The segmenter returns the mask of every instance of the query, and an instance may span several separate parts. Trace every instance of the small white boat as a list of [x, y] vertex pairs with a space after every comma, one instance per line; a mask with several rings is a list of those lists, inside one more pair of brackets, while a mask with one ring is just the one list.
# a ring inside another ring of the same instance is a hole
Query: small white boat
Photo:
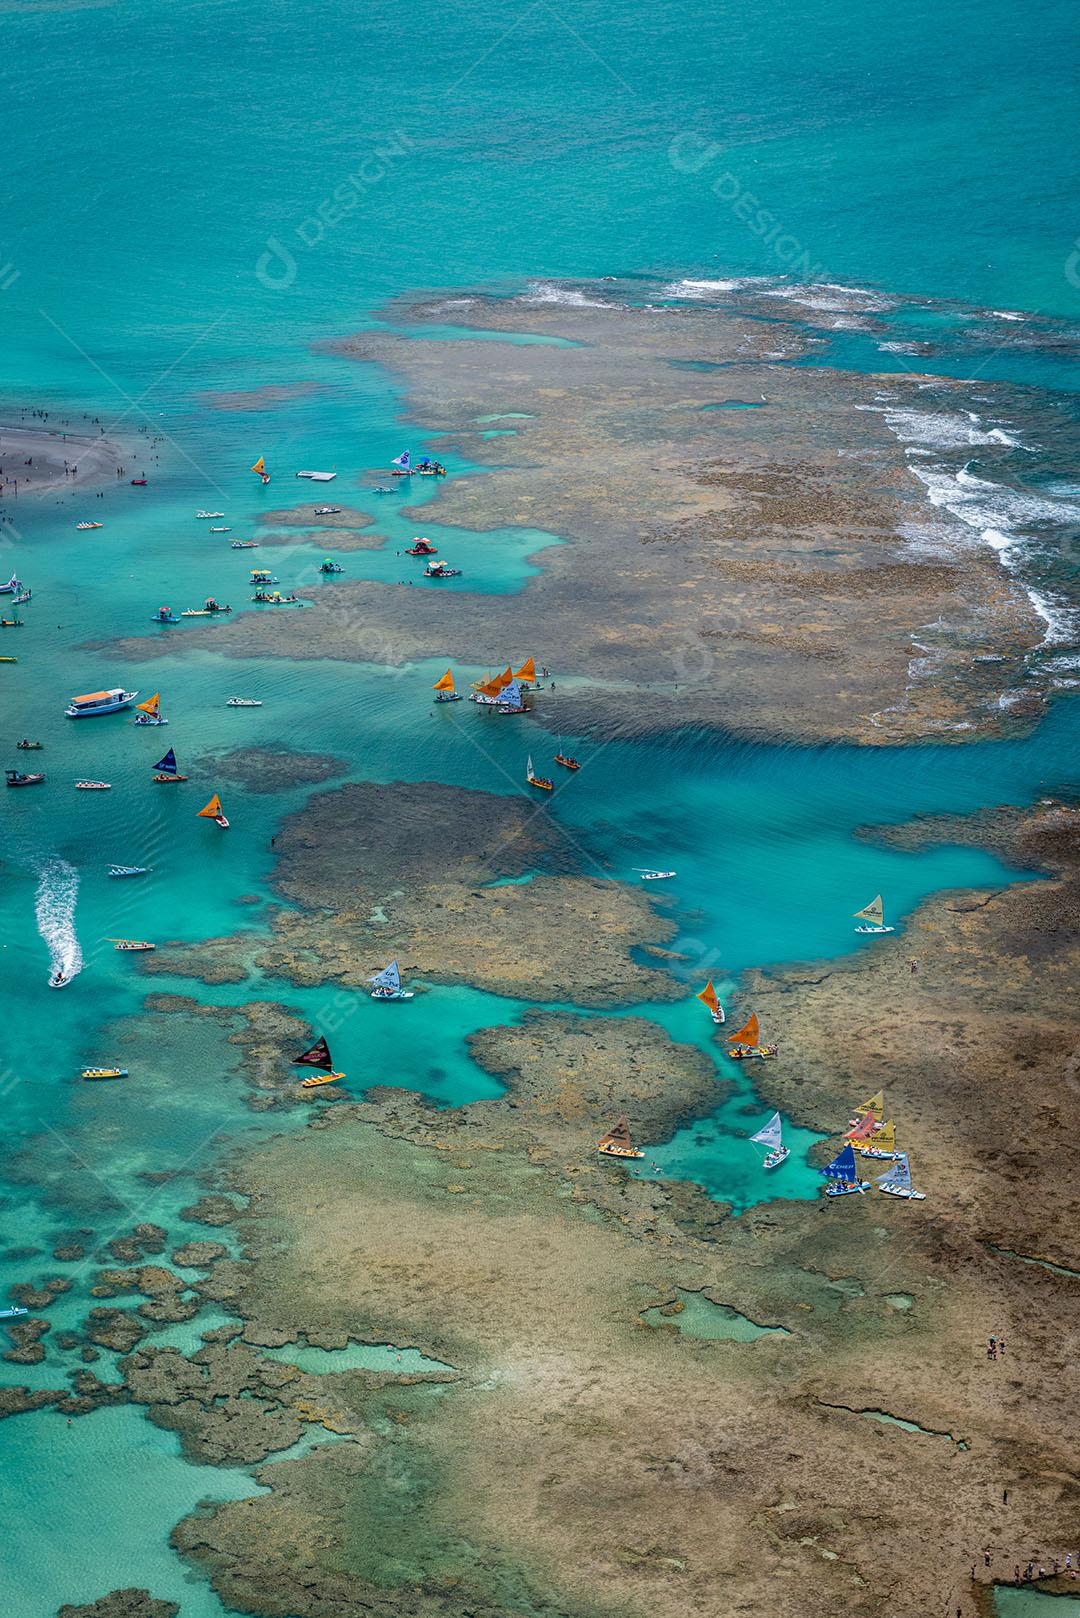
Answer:
[[113, 878], [127, 878], [149, 873], [151, 868], [126, 866], [113, 864], [109, 867], [108, 875]]
[[77, 531], [86, 531], [99, 529], [104, 525], [99, 522], [93, 522], [86, 521], [75, 524]]
[[69, 706], [64, 711], [66, 717], [73, 719], [119, 711], [130, 706], [138, 695], [138, 691], [127, 691], [122, 688], [114, 688], [73, 697]]
[[71, 979], [61, 972], [58, 971], [49, 978], [49, 987], [56, 989], [66, 987], [70, 983]]
[[382, 1001], [403, 1001], [413, 998], [413, 992], [402, 989], [398, 965], [396, 959], [380, 972], [372, 976], [369, 980], [374, 986], [371, 991], [371, 998]]
[[336, 472], [315, 471], [305, 470], [295, 472], [295, 477], [312, 481], [321, 482], [328, 482], [334, 480], [337, 476]]
[[251, 548], [258, 548], [258, 542], [251, 540], [239, 540], [230, 542], [231, 548], [237, 550]]
[[782, 1143], [782, 1119], [777, 1110], [763, 1128], [750, 1137], [751, 1141], [766, 1148], [762, 1166], [767, 1170], [780, 1166], [790, 1156], [790, 1150]]
[[903, 1200], [925, 1201], [925, 1194], [914, 1189], [912, 1185], [908, 1156], [900, 1152], [891, 1168], [876, 1180], [877, 1189], [885, 1194]]
[[321, 506], [314, 509], [314, 515], [321, 516], [336, 514], [340, 514], [342, 508], [334, 506]]
[[195, 517], [200, 520], [215, 519], [224, 517], [225, 513], [220, 511], [209, 511], [201, 510], [196, 512]]
[[896, 931], [894, 926], [884, 924], [883, 902], [880, 893], [864, 908], [854, 913], [854, 918], [865, 923], [853, 930], [858, 934], [878, 935]]
[[232, 531], [230, 526], [217, 525], [211, 527], [210, 531], [216, 533], [227, 533]]
[[105, 781], [85, 779], [79, 779], [74, 782], [75, 789], [80, 790], [92, 790], [96, 791], [107, 790], [111, 790], [111, 784]]
[[234, 708], [251, 708], [264, 705], [261, 699], [252, 699], [237, 697], [227, 699], [225, 705]]
[[651, 881], [669, 879], [677, 876], [676, 870], [664, 870], [648, 868], [646, 869], [638, 868], [641, 881]]
[[28, 1308], [18, 1305], [12, 1305], [0, 1310], [0, 1319], [6, 1319], [19, 1317], [27, 1315], [29, 1312]]

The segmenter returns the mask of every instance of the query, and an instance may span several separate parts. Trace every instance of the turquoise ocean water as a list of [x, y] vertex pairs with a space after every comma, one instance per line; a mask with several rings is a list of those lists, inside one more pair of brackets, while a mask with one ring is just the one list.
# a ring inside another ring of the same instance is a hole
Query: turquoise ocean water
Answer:
[[[431, 711], [427, 688], [441, 668], [232, 662], [212, 650], [119, 667], [79, 643], [145, 631], [153, 608], [244, 599], [247, 567], [265, 562], [286, 585], [309, 581], [321, 547], [232, 552], [192, 514], [222, 508], [236, 538], [257, 532], [260, 513], [292, 500], [291, 479], [260, 492], [245, 468], [262, 452], [273, 467], [338, 466], [330, 499], [370, 511], [391, 546], [340, 555], [349, 577], [400, 578], [396, 549], [416, 528], [359, 473], [422, 441], [394, 378], [316, 347], [364, 326], [395, 294], [478, 284], [556, 299], [555, 277], [643, 276], [699, 299], [750, 276], [796, 288], [807, 323], [827, 339], [812, 362], [883, 372], [911, 367], [911, 344], [934, 340], [933, 370], [1010, 386], [1007, 445], [976, 429], [964, 452], [926, 422], [903, 426], [941, 511], [1007, 537], [1053, 603], [1041, 664], [1071, 686], [1077, 639], [1062, 601], [1074, 582], [1076, 350], [1013, 312], [1076, 319], [1075, 157], [1065, 96], [1077, 45], [1065, 6], [813, 6], [562, 4], [461, 4], [406, 14], [387, 5], [155, 4], [8, 6], [0, 78], [10, 129], [0, 230], [1, 414], [29, 405], [142, 434], [150, 487], [7, 503], [2, 555], [35, 590], [0, 685], [6, 765], [17, 735], [44, 737], [48, 786], [1, 799], [0, 966], [4, 995], [0, 1068], [6, 1127], [0, 1288], [65, 1272], [73, 1286], [47, 1313], [55, 1332], [84, 1319], [94, 1266], [52, 1260], [58, 1238], [85, 1226], [98, 1244], [142, 1218], [191, 1235], [179, 1213], [221, 1151], [284, 1125], [247, 1112], [223, 1029], [205, 1018], [137, 1016], [146, 985], [110, 936], [199, 939], [260, 924], [272, 862], [269, 838], [306, 794], [223, 791], [234, 828], [224, 837], [191, 814], [218, 752], [240, 743], [292, 745], [345, 758], [352, 779], [433, 779], [505, 793], [521, 775], [521, 736], [487, 730], [482, 754], [463, 736], [475, 714]], [[680, 870], [661, 902], [675, 918], [688, 999], [631, 1009], [714, 1051], [692, 991], [710, 971], [734, 1013], [741, 968], [846, 952], [853, 906], [881, 889], [899, 920], [930, 892], [1018, 876], [970, 848], [898, 854], [854, 837], [859, 825], [1036, 798], [1080, 782], [1075, 706], [1066, 696], [1027, 740], [889, 751], [757, 745], [684, 733], [661, 743], [612, 746], [590, 761], [588, 797], [564, 791], [549, 808], [595, 874], [621, 881], [657, 860]], [[248, 1474], [189, 1466], [172, 1438], [124, 1408], [74, 1422], [44, 1413], [0, 1423], [0, 1496], [19, 1529], [0, 1544], [2, 1584], [26, 1618], [133, 1583], [180, 1601], [183, 1618], [221, 1618], [220, 1602], [167, 1548], [168, 1528], [200, 1499], [256, 1490]], [[450, 1104], [498, 1090], [467, 1058], [466, 1035], [526, 1008], [476, 990], [436, 988], [405, 1009], [270, 982], [196, 990], [207, 1005], [280, 998], [317, 1025], [336, 1016], [335, 1057], [362, 1084], [408, 1084]], [[793, 1131], [784, 1181], [766, 1182], [742, 1137], [764, 1119], [743, 1071], [733, 1100], [650, 1156], [645, 1171], [690, 1175], [741, 1207], [767, 1194], [813, 1195], [808, 1132]], [[518, 590], [557, 533], [441, 536], [434, 490], [429, 531], [475, 590]], [[70, 693], [121, 680], [162, 695], [170, 726], [139, 732], [121, 717], [68, 726], [59, 714]], [[310, 383], [270, 408], [217, 411], [209, 394]], [[41, 1367], [11, 1367], [3, 1380], [61, 1387], [69, 1363], [51, 1346]], [[46, 989], [50, 952], [70, 952], [76, 936], [84, 970], [65, 994]], [[79, 1065], [109, 1059], [132, 1067], [133, 1086], [78, 1086]], [[192, 784], [152, 788], [150, 766], [172, 745]], [[867, 296], [885, 316], [891, 348], [845, 319]], [[154, 867], [139, 884], [108, 881], [111, 859]], [[68, 782], [85, 773], [114, 782], [111, 794], [74, 796]], [[229, 694], [263, 697], [261, 710], [227, 711]], [[178, 1177], [155, 1189], [141, 1177], [168, 1168]], [[106, 525], [86, 537], [73, 529], [82, 516]]]

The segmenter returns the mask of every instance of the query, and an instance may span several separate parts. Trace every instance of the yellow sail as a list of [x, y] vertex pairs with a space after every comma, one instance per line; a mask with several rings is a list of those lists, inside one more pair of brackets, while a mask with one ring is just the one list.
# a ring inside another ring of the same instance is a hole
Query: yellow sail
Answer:
[[516, 671], [514, 678], [531, 682], [536, 681], [536, 671], [534, 658], [530, 655], [520, 669]]
[[137, 709], [155, 717], [159, 717], [160, 705], [160, 694], [155, 692], [153, 696], [147, 701], [137, 705]]
[[223, 815], [223, 811], [221, 801], [218, 795], [214, 794], [208, 803], [204, 808], [197, 812], [197, 816], [217, 819]]
[[854, 1109], [859, 1116], [871, 1113], [879, 1120], [883, 1119], [884, 1107], [884, 1100], [883, 1091], [879, 1090], [866, 1101]]
[[752, 1014], [744, 1026], [736, 1031], [727, 1035], [728, 1042], [733, 1044], [755, 1046], [759, 1043], [759, 1022], [756, 1014]]
[[254, 472], [262, 474], [266, 471], [264, 459], [261, 455], [250, 469]]
[[442, 677], [434, 683], [433, 688], [436, 691], [441, 691], [454, 692], [454, 680], [451, 669], [449, 667]]
[[855, 919], [861, 919], [878, 926], [883, 925], [883, 902], [880, 893], [864, 908], [854, 912]]
[[710, 978], [703, 990], [697, 993], [696, 997], [708, 1006], [714, 1013], [719, 1011], [719, 1002], [712, 982]]
[[870, 1142], [874, 1147], [890, 1151], [895, 1149], [895, 1127], [893, 1121], [889, 1120], [883, 1124], [873, 1135]]

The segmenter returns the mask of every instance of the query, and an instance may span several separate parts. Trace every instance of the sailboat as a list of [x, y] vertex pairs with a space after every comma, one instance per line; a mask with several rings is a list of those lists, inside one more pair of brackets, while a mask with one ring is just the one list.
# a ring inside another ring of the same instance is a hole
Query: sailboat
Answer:
[[912, 1185], [909, 1160], [906, 1154], [898, 1153], [895, 1162], [885, 1174], [877, 1178], [876, 1183], [878, 1190], [888, 1195], [904, 1200], [925, 1200], [925, 1194], [914, 1189]]
[[188, 780], [186, 776], [178, 773], [175, 752], [171, 747], [161, 760], [153, 767], [156, 773], [151, 777], [155, 783], [182, 782]]
[[868, 1139], [855, 1141], [853, 1136], [849, 1136], [856, 1152], [863, 1157], [887, 1161], [897, 1160], [904, 1155], [896, 1150], [894, 1121], [890, 1120], [877, 1127]]
[[774, 1044], [766, 1045], [761, 1044], [758, 1018], [755, 1012], [741, 1028], [726, 1036], [729, 1043], [728, 1055], [732, 1060], [763, 1059], [777, 1055], [778, 1046]]
[[535, 774], [531, 754], [527, 760], [527, 773], [526, 778], [529, 785], [548, 791], [552, 791], [554, 786], [553, 782], [546, 778], [540, 777]]
[[725, 1023], [725, 1013], [718, 1000], [711, 978], [702, 991], [695, 996], [709, 1008], [713, 1023], [718, 1026]]
[[250, 469], [260, 475], [263, 486], [269, 484], [270, 480], [270, 476], [266, 469], [264, 458], [260, 456]]
[[413, 998], [413, 991], [402, 989], [398, 964], [395, 959], [386, 968], [370, 977], [369, 980], [374, 986], [371, 991], [371, 998], [384, 1001], [401, 1001]]
[[534, 658], [530, 655], [519, 670], [515, 671], [514, 677], [527, 688], [539, 684]]
[[156, 692], [148, 701], [136, 705], [137, 709], [134, 720], [135, 724], [145, 726], [158, 726], [167, 724], [168, 720], [161, 715], [160, 708], [160, 694]]
[[441, 678], [433, 684], [433, 689], [435, 693], [434, 701], [438, 703], [450, 703], [462, 700], [461, 694], [456, 693], [452, 671], [449, 667]]
[[599, 1154], [620, 1159], [642, 1159], [645, 1154], [633, 1146], [627, 1117], [623, 1114], [613, 1126], [598, 1142], [596, 1149]]
[[826, 1187], [826, 1195], [834, 1197], [857, 1193], [862, 1193], [869, 1189], [870, 1182], [859, 1180], [852, 1143], [847, 1142], [833, 1160], [820, 1171], [833, 1183]]
[[554, 762], [571, 771], [578, 771], [581, 767], [580, 761], [571, 755], [567, 755], [563, 752], [561, 735], [558, 740], [558, 750], [554, 756]]
[[407, 450], [391, 461], [392, 475], [397, 476], [404, 476], [411, 475], [413, 469], [411, 465], [411, 452]]
[[844, 1135], [844, 1139], [857, 1146], [868, 1144], [875, 1135], [881, 1126], [873, 1114], [868, 1112], [851, 1124]]
[[869, 1113], [880, 1123], [884, 1116], [884, 1098], [883, 1091], [879, 1090], [866, 1101], [855, 1108], [855, 1113], [850, 1122], [853, 1127], [860, 1118]]
[[880, 893], [865, 907], [854, 913], [854, 918], [866, 923], [853, 930], [859, 934], [880, 934], [891, 933], [896, 929], [892, 926], [884, 924], [883, 902]]
[[310, 1074], [301, 1081], [301, 1088], [312, 1088], [345, 1079], [344, 1072], [334, 1071], [328, 1043], [324, 1037], [320, 1037], [312, 1047], [293, 1060], [293, 1065], [309, 1067], [319, 1071]]
[[210, 818], [222, 829], [227, 829], [230, 823], [224, 812], [219, 796], [215, 793], [204, 808], [197, 812], [197, 817]]
[[502, 694], [502, 698], [497, 707], [497, 712], [506, 715], [515, 715], [522, 714], [528, 711], [524, 703], [521, 689], [515, 677], [507, 685]]
[[751, 1141], [766, 1148], [763, 1164], [764, 1169], [771, 1169], [779, 1166], [790, 1156], [790, 1150], [782, 1143], [782, 1123], [781, 1116], [777, 1110], [760, 1131], [750, 1137]]

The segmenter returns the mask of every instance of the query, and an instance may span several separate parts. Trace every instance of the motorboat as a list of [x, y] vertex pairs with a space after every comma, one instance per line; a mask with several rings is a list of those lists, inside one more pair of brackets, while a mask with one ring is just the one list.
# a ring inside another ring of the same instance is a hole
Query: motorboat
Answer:
[[46, 774], [38, 772], [24, 772], [12, 769], [5, 770], [6, 778], [6, 784], [9, 788], [22, 787], [44, 783]]
[[0, 627], [6, 628], [9, 627], [23, 627], [23, 620], [16, 618], [9, 619], [5, 618], [0, 618]]
[[202, 609], [184, 609], [180, 616], [186, 618], [232, 613], [231, 605], [217, 603], [215, 598], [209, 596], [205, 601]]
[[216, 519], [224, 517], [225, 513], [220, 511], [211, 511], [201, 510], [196, 512], [196, 518], [200, 520], [212, 519]]
[[217, 525], [211, 527], [210, 531], [214, 533], [227, 533], [232, 531], [231, 527], [223, 525]]
[[225, 706], [236, 708], [252, 708], [264, 705], [261, 699], [253, 699], [237, 697], [233, 697], [226, 700]]
[[58, 989], [65, 987], [70, 983], [71, 979], [58, 969], [49, 979], [49, 988]]
[[82, 521], [75, 525], [77, 531], [88, 531], [102, 528], [103, 524], [99, 522]]
[[151, 942], [127, 939], [111, 939], [116, 950], [122, 952], [153, 952], [157, 945]]
[[321, 516], [340, 514], [342, 508], [334, 506], [322, 506], [314, 508], [314, 515]]
[[16, 745], [17, 750], [43, 750], [44, 745], [41, 741], [21, 740]]
[[129, 480], [131, 486], [146, 486], [148, 481], [144, 476], [139, 478], [134, 478]]
[[235, 550], [251, 548], [258, 548], [258, 542], [251, 540], [238, 540], [230, 542], [230, 547]]
[[639, 869], [639, 873], [641, 881], [650, 881], [663, 880], [674, 878], [678, 873], [674, 870], [667, 870], [648, 868], [643, 869]]
[[109, 867], [107, 875], [111, 878], [130, 878], [149, 873], [152, 868], [130, 866], [114, 864]]
[[81, 1070], [80, 1078], [88, 1081], [122, 1079], [129, 1076], [129, 1070], [118, 1067], [89, 1067]]
[[131, 706], [138, 695], [138, 691], [128, 691], [123, 688], [112, 688], [73, 697], [68, 707], [64, 712], [66, 717], [76, 719], [120, 711]]
[[75, 789], [79, 790], [96, 791], [111, 790], [112, 783], [104, 781], [88, 779], [79, 779], [74, 782]]

